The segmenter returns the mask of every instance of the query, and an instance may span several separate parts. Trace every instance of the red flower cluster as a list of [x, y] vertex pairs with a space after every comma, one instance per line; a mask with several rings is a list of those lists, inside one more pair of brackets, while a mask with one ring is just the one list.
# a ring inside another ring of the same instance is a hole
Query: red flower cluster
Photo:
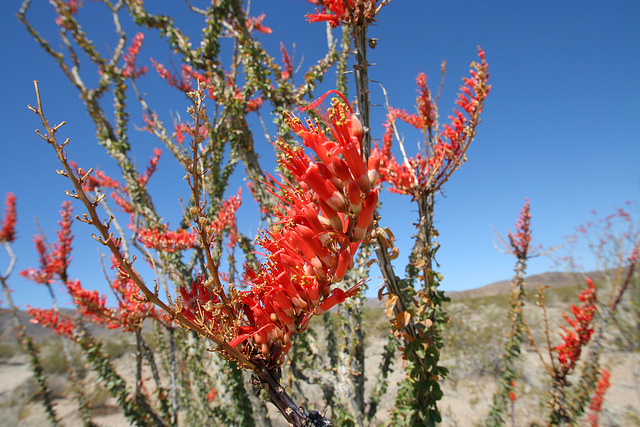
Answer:
[[256, 17], [250, 17], [246, 19], [246, 26], [249, 31], [255, 30], [261, 33], [266, 34], [271, 34], [273, 29], [267, 27], [262, 24], [265, 18], [265, 14], [264, 13]]
[[2, 221], [0, 232], [0, 244], [5, 242], [10, 243], [15, 240], [15, 229], [17, 221], [16, 208], [16, 196], [12, 193], [8, 193], [5, 200], [5, 215]]
[[[142, 300], [138, 287], [129, 279], [122, 278], [118, 275], [110, 284], [118, 303], [117, 307], [107, 308], [107, 297], [96, 290], [91, 291], [84, 289], [79, 281], [67, 281], [65, 285], [77, 308], [85, 318], [95, 324], [114, 329], [119, 328], [126, 332], [132, 332], [139, 328], [146, 317], [156, 317], [156, 311], [153, 305]], [[111, 256], [112, 268], [115, 268], [116, 262], [115, 258]]]
[[216, 394], [216, 390], [215, 387], [212, 387], [210, 391], [207, 393], [206, 397], [208, 401], [208, 402], [212, 402], [215, 398]]
[[531, 220], [529, 199], [527, 197], [525, 204], [521, 210], [516, 225], [516, 233], [512, 235], [511, 231], [508, 231], [508, 237], [512, 252], [520, 259], [525, 258], [529, 250], [529, 246], [531, 241], [531, 233], [530, 224]]
[[150, 159], [150, 163], [146, 170], [144, 174], [140, 175], [138, 179], [138, 186], [145, 187], [148, 183], [151, 177], [156, 171], [159, 160], [162, 153], [162, 150], [158, 148], [153, 148], [154, 156]]
[[589, 423], [593, 427], [597, 427], [599, 424], [599, 416], [602, 409], [602, 405], [604, 401], [604, 396], [610, 385], [610, 374], [608, 370], [604, 369], [603, 368], [600, 378], [598, 382], [593, 396], [589, 405], [590, 412], [588, 416]]
[[70, 0], [66, 1], [62, 0], [55, 0], [51, 2], [59, 16], [55, 20], [56, 24], [62, 27], [66, 27], [66, 20], [71, 16], [77, 14], [78, 10], [82, 4], [80, 0]]
[[29, 307], [27, 304], [27, 313], [33, 318], [29, 321], [34, 324], [38, 324], [42, 326], [53, 330], [60, 335], [70, 338], [73, 336], [73, 332], [75, 328], [75, 325], [69, 317], [64, 315], [61, 315], [53, 309], [46, 310], [37, 308]]
[[[143, 228], [139, 230], [137, 240], [148, 248], [168, 252], [172, 252], [190, 249], [196, 245], [197, 235], [194, 231], [188, 231], [184, 229], [179, 229], [175, 231], [169, 230], [167, 226], [150, 229]], [[216, 239], [220, 238], [225, 231], [229, 234], [230, 246], [235, 246], [237, 238], [236, 213], [241, 203], [241, 189], [237, 194], [224, 201], [222, 205], [216, 214], [216, 218], [212, 221], [208, 227], [209, 233]]]
[[135, 68], [135, 61], [141, 49], [144, 38], [144, 34], [139, 32], [135, 35], [131, 45], [126, 53], [123, 58], [125, 65], [122, 76], [125, 78], [132, 77], [130, 78], [135, 79], [147, 73], [148, 69], [147, 66]]
[[561, 366], [560, 376], [564, 377], [573, 370], [580, 356], [582, 349], [589, 341], [593, 333], [593, 329], [590, 325], [597, 308], [596, 290], [591, 279], [587, 279], [588, 284], [588, 288], [583, 290], [579, 296], [581, 302], [581, 306], [572, 305], [571, 309], [574, 319], [563, 313], [564, 318], [573, 330], [570, 330], [563, 326], [560, 335], [563, 342], [554, 348], [559, 362]]
[[73, 222], [72, 215], [73, 209], [70, 202], [64, 202], [60, 214], [62, 220], [58, 222], [60, 229], [56, 232], [58, 238], [50, 251], [45, 243], [43, 236], [39, 235], [34, 236], [34, 243], [39, 254], [40, 260], [40, 269], [30, 268], [21, 272], [20, 275], [41, 284], [49, 284], [57, 279], [65, 283], [68, 278], [67, 271], [70, 261], [71, 245], [73, 238], [71, 231], [71, 226]]
[[[289, 126], [317, 156], [317, 161], [307, 155], [302, 147], [291, 147], [281, 140], [277, 143], [281, 151], [280, 162], [294, 177], [296, 186], [286, 181], [271, 188], [281, 203], [274, 211], [280, 221], [269, 230], [262, 232], [259, 242], [266, 252], [266, 260], [258, 271], [245, 267], [244, 278], [252, 289], [233, 294], [232, 308], [220, 309], [220, 298], [201, 277], [190, 288], [182, 287], [178, 307], [185, 316], [216, 331], [245, 354], [264, 360], [268, 367], [281, 365], [291, 344], [291, 336], [306, 329], [312, 316], [321, 314], [357, 291], [357, 286], [346, 291], [333, 287], [332, 283], [341, 281], [347, 271], [353, 264], [353, 257], [372, 226], [373, 213], [378, 200], [378, 192], [375, 186], [380, 153], [375, 149], [367, 163], [364, 158], [361, 147], [364, 132], [361, 125], [342, 94], [335, 92], [341, 99], [333, 99], [331, 109], [318, 112], [321, 122], [308, 120], [305, 125], [297, 118], [286, 116]], [[223, 320], [230, 317], [241, 320], [231, 325]], [[323, 97], [310, 107], [314, 107], [323, 101]], [[231, 314], [224, 310], [234, 310]]]
[[516, 401], [517, 399], [517, 397], [514, 390], [515, 388], [515, 381], [511, 381], [510, 386], [511, 384], [511, 389], [509, 392], [509, 398], [512, 403]]
[[281, 72], [281, 77], [284, 81], [285, 80], [289, 79], [292, 75], [293, 71], [293, 65], [290, 57], [283, 43], [281, 41], [280, 48], [282, 55], [282, 60], [285, 66], [285, 70]]
[[224, 232], [228, 233], [229, 241], [229, 247], [233, 248], [237, 241], [238, 235], [236, 214], [242, 202], [241, 193], [241, 189], [238, 189], [237, 194], [224, 201], [216, 213], [215, 218], [209, 225], [209, 233], [216, 239], [221, 238]]
[[250, 99], [247, 103], [247, 112], [251, 112], [259, 110], [262, 106], [263, 102], [263, 98], [258, 97]]
[[[83, 190], [86, 192], [91, 192], [100, 189], [111, 189], [113, 193], [109, 194], [114, 201], [125, 213], [133, 213], [133, 208], [127, 199], [129, 199], [129, 192], [126, 186], [122, 185], [116, 180], [110, 177], [103, 172], [98, 170], [89, 175], [83, 179], [82, 184]], [[83, 177], [86, 173], [82, 168], [78, 168], [75, 162], [69, 162], [72, 168], [76, 169], [77, 175]], [[147, 173], [153, 173], [155, 170], [155, 166], [152, 171], [151, 167], [147, 169]], [[154, 163], [153, 157], [151, 163]], [[144, 181], [139, 184], [143, 185]], [[148, 181], [148, 177], [144, 179]]]
[[184, 92], [188, 92], [193, 91], [193, 84], [191, 81], [192, 77], [201, 83], [208, 83], [210, 82], [208, 78], [202, 74], [195, 71], [189, 66], [185, 64], [182, 64], [181, 69], [181, 75], [179, 78], [174, 75], [162, 64], [151, 59], [153, 65], [160, 77], [166, 80], [170, 86], [175, 87]]
[[307, 14], [306, 17], [309, 22], [318, 22], [327, 21], [334, 28], [341, 23], [353, 25], [360, 25], [367, 24], [373, 21], [377, 12], [376, 4], [378, 0], [308, 0], [309, 3], [322, 6], [322, 13], [316, 9], [315, 14]]
[[196, 238], [195, 233], [183, 229], [179, 229], [175, 231], [171, 231], [166, 227], [149, 229], [143, 228], [138, 231], [137, 240], [148, 248], [168, 252], [172, 252], [190, 249], [194, 247]]
[[486, 97], [490, 90], [488, 68], [484, 52], [479, 48], [480, 63], [472, 63], [471, 78], [463, 78], [464, 84], [461, 88], [456, 103], [462, 110], [454, 109], [454, 115], [449, 117], [450, 121], [434, 139], [427, 144], [427, 151], [425, 155], [418, 153], [415, 158], [406, 158], [399, 165], [391, 151], [395, 120], [400, 119], [412, 125], [423, 132], [430, 135], [434, 122], [434, 107], [424, 74], [420, 74], [416, 80], [418, 85], [417, 114], [409, 114], [403, 110], [391, 109], [388, 113], [381, 157], [380, 175], [382, 180], [391, 184], [390, 191], [403, 194], [409, 194], [417, 197], [427, 189], [437, 190], [465, 160], [466, 149], [475, 135], [475, 131]]
[[434, 124], [434, 107], [430, 91], [427, 85], [427, 77], [424, 73], [420, 73], [416, 78], [416, 82], [418, 86], [418, 95], [416, 98], [416, 104], [417, 114], [409, 114], [404, 109], [402, 110], [391, 107], [388, 115], [388, 119], [384, 126], [385, 130], [384, 140], [386, 144], [391, 144], [391, 140], [393, 131], [390, 120], [397, 119], [402, 120], [420, 130], [424, 132], [431, 130]]
[[[188, 126], [187, 124], [182, 123], [175, 126], [176, 137], [176, 141], [180, 144], [184, 142], [185, 133], [189, 135], [193, 136], [194, 133], [193, 128]], [[208, 128], [205, 126], [201, 126], [198, 131], [199, 136], [203, 138], [208, 138]]]
[[[118, 301], [118, 308], [110, 309], [106, 307], [106, 296], [100, 294], [96, 291], [89, 291], [83, 288], [78, 280], [73, 281], [68, 278], [67, 270], [71, 260], [71, 245], [73, 238], [71, 230], [73, 209], [70, 202], [64, 202], [60, 213], [61, 219], [58, 223], [60, 227], [57, 233], [57, 240], [49, 250], [42, 235], [35, 235], [34, 240], [40, 259], [40, 265], [38, 269], [30, 268], [19, 273], [23, 276], [40, 284], [50, 284], [57, 280], [63, 283], [79, 310], [86, 318], [94, 323], [106, 326], [112, 329], [118, 327], [129, 332], [139, 326], [144, 317], [156, 315], [152, 304], [142, 302], [138, 296], [140, 291], [135, 284], [129, 280], [118, 278], [111, 283], [111, 287], [115, 294]], [[61, 335], [70, 336], [74, 327], [73, 322], [65, 317], [61, 317], [52, 310], [31, 309], [30, 313], [34, 318], [33, 322], [53, 329]], [[116, 259], [112, 257], [112, 266]]]

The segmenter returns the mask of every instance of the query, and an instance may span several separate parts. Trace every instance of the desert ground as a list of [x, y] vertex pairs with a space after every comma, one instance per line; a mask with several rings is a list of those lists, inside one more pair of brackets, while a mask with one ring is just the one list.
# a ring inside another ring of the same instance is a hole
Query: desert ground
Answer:
[[[452, 301], [445, 307], [451, 319], [445, 334], [445, 349], [442, 354], [442, 364], [451, 371], [443, 383], [444, 397], [439, 405], [443, 419], [442, 426], [481, 426], [488, 413], [496, 386], [507, 321], [509, 282], [501, 282], [483, 288], [452, 294]], [[0, 424], [5, 426], [40, 427], [48, 424], [43, 406], [37, 397], [37, 389], [26, 356], [19, 350], [8, 314], [1, 314], [0, 359]], [[611, 385], [606, 393], [600, 420], [600, 426], [640, 426], [640, 354], [621, 346], [613, 327], [607, 337], [601, 365], [611, 372]], [[520, 361], [521, 379], [518, 383], [513, 418], [507, 425], [521, 426], [546, 425], [544, 415], [549, 380], [541, 360], [531, 345], [525, 344]], [[71, 390], [57, 337], [35, 325], [30, 325], [28, 331], [38, 343], [55, 401], [55, 408], [64, 426], [78, 426], [82, 424]], [[367, 390], [372, 387], [386, 340], [388, 324], [379, 302], [371, 300], [366, 303], [365, 318], [367, 352], [365, 371]], [[101, 426], [124, 426], [129, 425], [115, 401], [101, 385], [95, 373], [89, 369], [81, 369], [82, 386], [85, 391], [94, 422]], [[564, 276], [542, 275], [529, 281], [529, 294], [538, 284], [551, 285], [552, 290], [547, 301], [548, 314], [552, 325], [562, 325], [562, 313], [568, 311], [578, 288]], [[113, 358], [117, 372], [128, 381], [134, 378], [135, 358], [130, 338], [119, 332], [104, 331], [99, 334]], [[374, 425], [382, 425], [387, 411], [392, 407], [398, 383], [402, 378], [401, 360], [394, 360], [394, 370], [388, 378], [389, 387]], [[544, 343], [541, 310], [529, 302], [523, 311], [537, 342]], [[321, 395], [312, 387], [307, 390], [310, 400]], [[273, 426], [284, 425], [273, 410]], [[558, 328], [554, 327], [551, 333], [556, 335]]]

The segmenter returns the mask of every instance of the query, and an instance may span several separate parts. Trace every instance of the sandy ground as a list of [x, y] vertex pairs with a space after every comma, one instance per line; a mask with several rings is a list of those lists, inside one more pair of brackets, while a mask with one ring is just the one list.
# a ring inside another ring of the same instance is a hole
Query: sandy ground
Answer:
[[[19, 356], [0, 364], [0, 426], [42, 427], [48, 424], [41, 402], [30, 401], [35, 388], [25, 357]], [[487, 415], [495, 387], [495, 380], [486, 374], [466, 376], [453, 376], [443, 384], [445, 396], [440, 405], [444, 426], [478, 426]], [[635, 426], [639, 424], [625, 415], [634, 411], [637, 417], [640, 406], [640, 393], [637, 376], [640, 371], [637, 355], [626, 353], [611, 353], [606, 355], [603, 365], [611, 371], [611, 388], [607, 391], [600, 426]], [[523, 355], [524, 364], [527, 368], [523, 373], [523, 380], [518, 389], [518, 399], [515, 406], [515, 426], [529, 426], [536, 422], [543, 426], [544, 420], [541, 416], [544, 412], [539, 402], [545, 385], [541, 372], [541, 363], [536, 353], [528, 352]], [[89, 396], [98, 396], [96, 405], [92, 410], [94, 422], [101, 426], [128, 426], [127, 422], [113, 399], [99, 394], [96, 377], [89, 372], [83, 382]], [[82, 422], [77, 412], [74, 400], [70, 398], [69, 385], [62, 375], [50, 376], [51, 386], [56, 397], [55, 406], [63, 426], [81, 426]], [[397, 389], [397, 382], [403, 374], [397, 369], [390, 377], [389, 397], [383, 401], [378, 422], [384, 421], [385, 413], [393, 403], [393, 395]], [[116, 360], [117, 371], [125, 378], [133, 376], [133, 356], [124, 356]], [[366, 362], [368, 371], [375, 371], [376, 360], [372, 358]]]

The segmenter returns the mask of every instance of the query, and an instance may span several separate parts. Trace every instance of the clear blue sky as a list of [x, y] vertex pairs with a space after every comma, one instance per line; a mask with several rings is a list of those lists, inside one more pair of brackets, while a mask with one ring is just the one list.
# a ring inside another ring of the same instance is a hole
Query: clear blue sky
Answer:
[[[414, 110], [416, 74], [425, 71], [434, 90], [439, 82], [440, 61], [448, 61], [447, 79], [440, 106], [442, 115], [448, 115], [457, 90], [480, 44], [486, 52], [493, 84], [476, 140], [468, 151], [469, 161], [452, 178], [436, 205], [436, 222], [442, 246], [437, 258], [444, 277], [443, 290], [463, 290], [511, 277], [514, 260], [494, 250], [492, 226], [503, 232], [512, 227], [526, 196], [532, 201], [534, 240], [547, 246], [557, 245], [581, 223], [589, 219], [591, 208], [606, 214], [629, 200], [640, 200], [640, 47], [640, 3], [636, 1], [539, 1], [533, 2], [395, 0], [383, 9], [369, 36], [379, 38], [376, 49], [369, 51], [370, 77], [383, 84], [389, 93], [391, 106]], [[25, 105], [35, 103], [32, 80], [39, 80], [50, 122], [68, 121], [61, 135], [71, 137], [70, 156], [84, 166], [99, 166], [113, 172], [113, 163], [102, 154], [83, 104], [50, 57], [44, 54], [15, 17], [20, 1], [4, 1], [0, 7], [1, 94], [2, 154], [0, 158], [0, 197], [13, 190], [18, 198], [18, 239], [13, 247], [20, 259], [11, 280], [17, 304], [48, 305], [45, 290], [18, 277], [18, 272], [38, 262], [31, 238], [36, 233], [35, 216], [51, 239], [68, 183], [54, 173], [58, 165], [52, 150], [32, 132], [40, 123]], [[296, 62], [304, 57], [302, 71], [321, 56], [325, 42], [323, 25], [306, 23], [303, 16], [314, 8], [302, 0], [252, 0], [252, 15], [267, 13], [265, 24], [275, 32], [261, 37], [269, 51], [278, 58], [281, 40], [291, 51], [296, 42]], [[89, 288], [105, 289], [98, 262], [98, 249], [87, 226], [76, 224], [75, 250], [71, 273]], [[382, 225], [393, 227], [403, 256], [407, 254], [418, 210], [405, 198], [384, 193]], [[160, 163], [158, 181], [152, 184], [159, 210], [176, 225], [177, 195], [187, 191], [167, 152]], [[143, 87], [166, 123], [177, 113], [186, 118], [184, 99], [156, 94], [153, 85], [158, 81], [151, 69], [149, 83]], [[150, 65], [149, 57], [168, 63], [162, 40], [149, 33], [138, 63]], [[45, 1], [35, 1], [30, 17], [53, 38], [53, 10]], [[97, 36], [105, 24], [94, 2], [87, 1], [81, 16], [90, 34]], [[135, 152], [140, 167], [144, 167], [156, 142], [141, 132]], [[168, 4], [180, 4], [178, 18], [189, 24], [180, 0], [147, 1], [159, 10], [169, 10]], [[379, 106], [373, 110], [373, 137], [379, 139], [384, 108]], [[546, 272], [552, 263], [546, 258], [531, 262], [528, 273]], [[374, 83], [371, 89], [373, 104], [383, 104], [382, 91]], [[240, 222], [255, 235], [256, 221], [249, 216]], [[418, 138], [404, 128], [407, 147]], [[8, 258], [0, 252], [0, 270], [5, 270]], [[132, 123], [142, 125], [134, 105]], [[375, 275], [369, 283], [374, 290], [381, 281]], [[263, 141], [261, 129], [255, 128], [256, 141]], [[108, 50], [108, 40], [97, 47]], [[134, 27], [124, 22], [126, 30]]]

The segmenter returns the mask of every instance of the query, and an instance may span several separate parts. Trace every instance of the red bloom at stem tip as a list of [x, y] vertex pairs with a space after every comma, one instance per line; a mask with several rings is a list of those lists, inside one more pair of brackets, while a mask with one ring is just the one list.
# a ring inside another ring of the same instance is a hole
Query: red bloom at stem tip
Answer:
[[126, 78], [131, 77], [133, 80], [145, 74], [148, 70], [147, 66], [135, 68], [135, 61], [141, 49], [144, 38], [144, 33], [137, 33], [134, 37], [132, 44], [129, 48], [127, 52], [123, 57], [125, 64], [123, 71], [123, 77]]
[[[279, 160], [282, 167], [289, 171], [295, 182], [273, 180], [270, 190], [279, 201], [273, 213], [279, 219], [270, 229], [261, 231], [259, 242], [267, 258], [258, 270], [246, 266], [243, 277], [250, 290], [232, 293], [232, 301], [226, 315], [218, 315], [221, 298], [203, 277], [199, 277], [189, 286], [181, 286], [177, 308], [185, 317], [220, 333], [232, 345], [255, 360], [269, 367], [281, 366], [291, 345], [291, 336], [306, 329], [312, 316], [321, 314], [358, 291], [358, 285], [345, 291], [333, 285], [340, 282], [352, 266], [355, 253], [372, 228], [374, 210], [378, 200], [378, 191], [376, 187], [379, 152], [375, 149], [368, 160], [364, 158], [362, 149], [363, 129], [343, 95], [337, 92], [330, 92], [308, 108], [316, 108], [319, 119], [302, 121], [291, 115], [285, 116], [289, 126], [316, 155], [308, 156], [302, 146], [290, 146], [283, 140], [276, 141], [281, 153]], [[328, 109], [322, 108], [321, 103], [331, 93], [336, 95]], [[223, 321], [229, 315], [239, 320], [230, 324]]]
[[309, 22], [319, 22], [326, 21], [334, 28], [341, 23], [349, 25], [367, 25], [373, 21], [378, 10], [376, 6], [377, 0], [308, 0], [309, 3], [322, 6], [321, 12], [316, 9], [314, 14], [307, 14], [306, 17]]
[[599, 424], [599, 416], [601, 412], [604, 401], [604, 396], [610, 385], [610, 374], [608, 370], [604, 369], [602, 371], [593, 396], [589, 405], [590, 412], [588, 416], [589, 423], [593, 427], [597, 427]]
[[69, 21], [70, 17], [77, 14], [80, 7], [82, 5], [80, 0], [55, 0], [50, 2], [54, 7], [59, 16], [55, 19], [55, 23], [60, 26], [65, 28], [69, 25]]
[[[403, 110], [391, 108], [388, 113], [381, 153], [382, 162], [380, 169], [380, 179], [390, 185], [389, 190], [396, 193], [407, 194], [417, 197], [427, 191], [434, 191], [440, 188], [457, 168], [466, 161], [466, 150], [475, 136], [476, 128], [486, 97], [490, 90], [488, 68], [483, 51], [478, 47], [480, 62], [471, 64], [471, 77], [463, 79], [464, 83], [456, 101], [457, 107], [449, 118], [451, 123], [444, 125], [440, 131], [433, 135], [434, 117], [435, 106], [426, 83], [426, 76], [421, 73], [416, 80], [418, 85], [417, 114], [409, 114]], [[391, 152], [396, 120], [402, 120], [420, 130], [425, 134], [427, 148], [425, 153], [419, 153], [410, 159], [403, 151], [403, 160], [399, 163]]]
[[511, 231], [508, 231], [508, 237], [511, 251], [519, 258], [521, 259], [526, 257], [528, 253], [531, 240], [531, 233], [530, 224], [531, 220], [529, 199], [527, 198], [525, 203], [519, 215], [516, 225], [516, 233], [512, 235]]
[[39, 254], [40, 262], [40, 269], [30, 268], [21, 272], [20, 275], [39, 284], [49, 284], [57, 279], [64, 283], [68, 280], [67, 271], [71, 258], [71, 244], [73, 239], [73, 235], [71, 231], [71, 226], [73, 222], [72, 215], [73, 209], [69, 201], [62, 203], [61, 219], [58, 223], [60, 227], [56, 233], [58, 238], [51, 248], [46, 245], [43, 236], [39, 235], [34, 236], [34, 243]]
[[559, 374], [560, 377], [564, 377], [573, 370], [580, 356], [582, 349], [589, 341], [593, 333], [593, 327], [590, 325], [597, 308], [596, 290], [591, 279], [587, 279], [588, 284], [588, 288], [584, 289], [578, 297], [581, 302], [581, 306], [571, 305], [571, 311], [574, 317], [572, 318], [565, 314], [562, 315], [573, 330], [563, 326], [560, 335], [563, 342], [554, 348], [559, 363], [561, 367]]
[[38, 324], [53, 330], [60, 335], [70, 338], [73, 336], [73, 332], [75, 328], [75, 325], [71, 319], [65, 315], [61, 315], [53, 309], [44, 310], [37, 308], [32, 308], [27, 305], [27, 313], [33, 318], [29, 321], [34, 324]]
[[249, 31], [255, 30], [261, 33], [266, 34], [272, 34], [272, 29], [263, 25], [262, 23], [266, 17], [264, 13], [256, 17], [251, 17], [247, 18], [246, 22], [246, 26]]
[[16, 196], [12, 193], [8, 193], [5, 200], [5, 214], [2, 223], [0, 231], [0, 244], [5, 242], [10, 243], [15, 240], [15, 229], [17, 221], [16, 206]]

